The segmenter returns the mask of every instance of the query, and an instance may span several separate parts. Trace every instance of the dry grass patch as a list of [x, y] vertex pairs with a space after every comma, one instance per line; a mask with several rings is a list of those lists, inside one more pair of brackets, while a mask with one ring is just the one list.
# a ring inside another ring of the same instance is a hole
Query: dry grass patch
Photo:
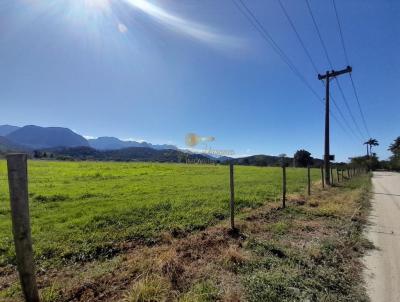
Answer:
[[170, 296], [171, 292], [170, 282], [165, 278], [155, 275], [146, 275], [142, 278], [141, 278], [134, 283], [132, 287], [122, 300], [125, 302], [158, 302], [167, 301], [168, 297]]

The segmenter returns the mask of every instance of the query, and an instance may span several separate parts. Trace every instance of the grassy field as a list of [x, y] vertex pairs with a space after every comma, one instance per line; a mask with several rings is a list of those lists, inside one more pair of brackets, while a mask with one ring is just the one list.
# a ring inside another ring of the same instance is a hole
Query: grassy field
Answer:
[[[31, 220], [36, 260], [42, 265], [70, 263], [110, 257], [118, 252], [118, 244], [125, 240], [135, 240], [150, 244], [157, 241], [164, 231], [177, 236], [185, 232], [201, 229], [227, 217], [229, 200], [229, 170], [228, 166], [142, 163], [56, 162], [29, 161], [28, 166]], [[281, 168], [250, 167], [236, 166], [235, 171], [236, 204], [238, 212], [245, 208], [253, 208], [280, 197], [281, 185]], [[6, 161], [0, 161], [0, 267], [15, 263], [11, 226], [6, 165]], [[306, 169], [294, 169], [288, 168], [288, 193], [304, 192], [306, 187]], [[319, 170], [312, 169], [312, 180], [319, 180]]]

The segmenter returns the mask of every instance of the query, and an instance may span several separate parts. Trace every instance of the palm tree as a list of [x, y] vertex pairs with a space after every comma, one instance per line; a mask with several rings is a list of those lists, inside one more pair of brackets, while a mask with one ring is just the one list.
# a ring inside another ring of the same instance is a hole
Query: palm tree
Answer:
[[370, 138], [368, 141], [364, 142], [365, 145], [367, 145], [367, 156], [369, 157], [371, 153], [372, 156], [372, 146], [378, 146], [379, 144], [377, 140], [375, 139]]
[[371, 139], [369, 140], [365, 142], [364, 141], [364, 145], [366, 145], [367, 149], [367, 156], [369, 159], [369, 144]]
[[370, 154], [372, 154], [372, 146], [379, 146], [379, 144], [377, 140], [375, 139], [370, 139], [370, 145], [369, 143], [370, 147]]

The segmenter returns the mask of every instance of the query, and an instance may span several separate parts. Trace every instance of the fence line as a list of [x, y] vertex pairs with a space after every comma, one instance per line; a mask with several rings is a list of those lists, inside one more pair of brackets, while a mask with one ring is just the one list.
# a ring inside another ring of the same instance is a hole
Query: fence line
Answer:
[[[21, 285], [26, 301], [39, 302], [39, 296], [35, 276], [29, 213], [28, 188], [27, 157], [25, 154], [14, 154], [7, 156], [8, 175], [13, 231], [17, 262], [17, 266], [20, 278]], [[231, 230], [235, 230], [235, 197], [234, 164], [230, 162], [229, 167], [230, 201], [230, 224]], [[287, 179], [286, 166], [282, 165], [282, 208], [286, 208]], [[353, 167], [347, 168], [348, 179], [361, 174], [363, 170]], [[307, 192], [310, 197], [311, 194], [311, 170], [309, 166], [307, 168]], [[330, 173], [333, 185], [333, 168], [326, 172], [321, 166], [321, 174], [322, 188], [325, 188], [324, 179], [324, 173]], [[340, 182], [339, 169], [337, 166], [336, 171], [338, 184]], [[341, 168], [342, 181], [344, 180], [343, 176], [344, 170]]]

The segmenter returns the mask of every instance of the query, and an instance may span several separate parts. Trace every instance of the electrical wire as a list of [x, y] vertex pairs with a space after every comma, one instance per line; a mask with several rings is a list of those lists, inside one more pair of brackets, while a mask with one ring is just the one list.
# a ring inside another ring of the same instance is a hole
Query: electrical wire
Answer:
[[[333, 70], [333, 65], [331, 60], [325, 43], [323, 39], [314, 15], [311, 8], [309, 1], [310, 0], [305, 0], [306, 4], [314, 25], [314, 27], [316, 31], [318, 36], [327, 60], [329, 64], [331, 69]], [[334, 78], [335, 80], [340, 92], [346, 106], [346, 108], [354, 124], [356, 129], [360, 135], [362, 140], [364, 136], [352, 112], [349, 104], [342, 88], [339, 81], [335, 76]], [[336, 103], [336, 107], [339, 108], [339, 107]]]
[[[321, 98], [318, 94], [312, 87], [305, 78], [298, 70], [290, 59], [279, 46], [275, 41], [270, 34], [253, 13], [248, 7], [242, 0], [231, 0], [238, 9], [246, 18], [250, 23], [262, 37], [280, 57], [288, 66], [292, 71], [309, 89], [320, 103], [324, 104]], [[349, 133], [336, 116], [331, 110], [330, 113], [337, 123], [342, 130], [349, 135]], [[240, 7], [239, 3], [242, 5]]]
[[[336, 5], [335, 0], [332, 0], [337, 22], [342, 46], [344, 53], [347, 65], [351, 65], [349, 63], [349, 58], [347, 50], [345, 45], [343, 32], [338, 12]], [[349, 73], [350, 80], [357, 103], [360, 114], [361, 115], [364, 127], [369, 137], [371, 137], [366, 121], [359, 99], [356, 87], [355, 86], [352, 75], [353, 74]]]
[[288, 13], [281, 0], [278, 0], [279, 3], [288, 21], [296, 35], [299, 41], [299, 42], [307, 56], [317, 75], [319, 73], [315, 63], [311, 55], [305, 45], [305, 44], [295, 26], [294, 23], [290, 17]]
[[[319, 73], [318, 69], [310, 53], [305, 45], [305, 44], [300, 34], [286, 9], [281, 0], [278, 0], [279, 4], [291, 27], [295, 33], [299, 42], [315, 71], [317, 75]], [[355, 138], [359, 139], [355, 133], [352, 127], [351, 128], [340, 108], [337, 104], [335, 100], [333, 98], [331, 94], [330, 97], [331, 98], [336, 109], [339, 113], [342, 119], [345, 123], [348, 128], [349, 129], [350, 129]], [[321, 82], [322, 86], [324, 86], [325, 85]]]

